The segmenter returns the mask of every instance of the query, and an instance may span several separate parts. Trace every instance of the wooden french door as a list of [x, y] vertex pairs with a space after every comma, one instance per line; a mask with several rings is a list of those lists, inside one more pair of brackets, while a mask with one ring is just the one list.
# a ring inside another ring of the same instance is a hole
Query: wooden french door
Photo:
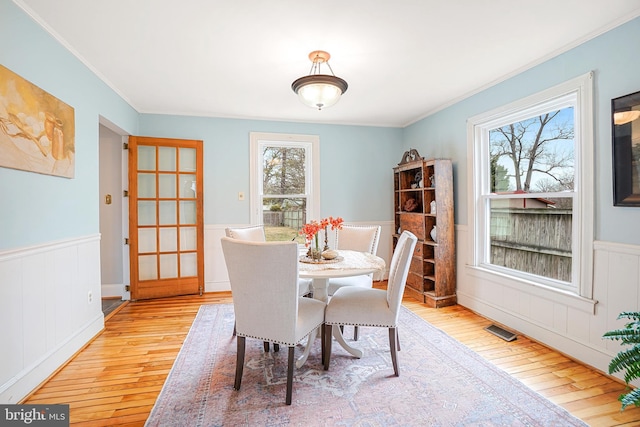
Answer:
[[129, 136], [129, 234], [130, 256], [130, 290], [132, 300], [202, 293], [204, 288], [203, 195], [203, 141]]

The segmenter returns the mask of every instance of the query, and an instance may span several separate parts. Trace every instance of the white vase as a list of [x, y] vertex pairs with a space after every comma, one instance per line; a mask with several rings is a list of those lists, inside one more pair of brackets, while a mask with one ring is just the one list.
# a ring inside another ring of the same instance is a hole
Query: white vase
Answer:
[[434, 199], [430, 204], [430, 213], [432, 214], [436, 214], [436, 202]]
[[433, 241], [436, 242], [437, 242], [436, 228], [435, 224], [430, 232], [430, 235]]

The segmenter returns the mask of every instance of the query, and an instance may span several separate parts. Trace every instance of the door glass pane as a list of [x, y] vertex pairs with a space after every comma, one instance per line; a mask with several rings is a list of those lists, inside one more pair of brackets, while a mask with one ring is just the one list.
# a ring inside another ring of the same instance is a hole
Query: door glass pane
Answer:
[[160, 256], [160, 278], [174, 278], [178, 277], [177, 256], [176, 254], [164, 254]]
[[139, 173], [138, 176], [138, 197], [143, 198], [156, 198], [156, 187], [155, 174]]
[[179, 165], [179, 171], [184, 172], [196, 172], [196, 149], [190, 148], [180, 148], [179, 151], [180, 158]]
[[176, 198], [176, 178], [175, 174], [159, 174], [159, 197], [164, 198]]
[[192, 201], [180, 201], [180, 224], [196, 224], [196, 202]]
[[196, 253], [187, 253], [185, 254], [181, 254], [180, 257], [181, 264], [180, 265], [181, 273], [181, 277], [193, 277], [197, 276], [197, 257]]
[[179, 198], [196, 198], [196, 175], [192, 174], [180, 174], [180, 193]]
[[139, 267], [138, 272], [139, 280], [153, 280], [157, 279], [157, 255], [145, 255], [138, 257]]
[[160, 228], [160, 252], [173, 252], [177, 251], [177, 228], [173, 227], [168, 228], [162, 227], [164, 228]]
[[184, 251], [187, 250], [196, 250], [197, 246], [197, 231], [196, 227], [180, 227], [180, 250]]
[[156, 148], [152, 146], [138, 146], [138, 170], [142, 170], [153, 171], [157, 168], [155, 166], [156, 158]]
[[159, 225], [172, 225], [177, 223], [176, 210], [176, 201], [160, 201], [160, 214]]
[[176, 171], [176, 148], [172, 147], [159, 147], [158, 171]]
[[156, 201], [138, 201], [138, 225], [156, 225]]
[[157, 252], [156, 241], [156, 228], [138, 228], [138, 250], [140, 253]]

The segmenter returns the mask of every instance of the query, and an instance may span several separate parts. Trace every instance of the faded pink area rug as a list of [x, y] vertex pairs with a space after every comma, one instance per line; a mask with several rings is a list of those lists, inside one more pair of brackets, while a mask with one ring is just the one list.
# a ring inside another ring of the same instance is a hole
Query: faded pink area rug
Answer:
[[[348, 354], [334, 341], [330, 370], [323, 371], [320, 358], [320, 340], [316, 340], [306, 364], [295, 371], [292, 406], [285, 405], [287, 351], [264, 353], [262, 341], [247, 339], [244, 373], [240, 392], [233, 389], [235, 371], [236, 341], [232, 335], [234, 320], [232, 305], [202, 305], [180, 352], [147, 421], [146, 426], [194, 427], [199, 426], [486, 426], [586, 426], [583, 422], [511, 377], [438, 329], [432, 326], [405, 308], [401, 312], [399, 330], [401, 345], [399, 355], [400, 377], [394, 377], [389, 353], [387, 328], [361, 328], [359, 340], [353, 345], [364, 350], [364, 358], [357, 359]], [[298, 346], [296, 357], [302, 353], [302, 346]], [[350, 327], [344, 336], [353, 336]]]

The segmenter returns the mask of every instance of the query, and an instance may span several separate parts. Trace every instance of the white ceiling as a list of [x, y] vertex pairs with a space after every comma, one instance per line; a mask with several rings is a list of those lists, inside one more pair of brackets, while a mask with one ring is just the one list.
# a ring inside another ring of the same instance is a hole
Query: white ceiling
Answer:
[[[327, 0], [320, 2], [293, 0], [181, 0], [14, 0], [139, 112], [150, 113], [402, 127], [493, 84], [522, 71], [640, 15], [640, 0], [393, 0]], [[290, 88], [292, 81], [310, 72], [309, 52], [320, 49], [330, 52], [333, 72], [347, 81], [349, 88], [337, 105], [320, 111], [304, 106]]]

